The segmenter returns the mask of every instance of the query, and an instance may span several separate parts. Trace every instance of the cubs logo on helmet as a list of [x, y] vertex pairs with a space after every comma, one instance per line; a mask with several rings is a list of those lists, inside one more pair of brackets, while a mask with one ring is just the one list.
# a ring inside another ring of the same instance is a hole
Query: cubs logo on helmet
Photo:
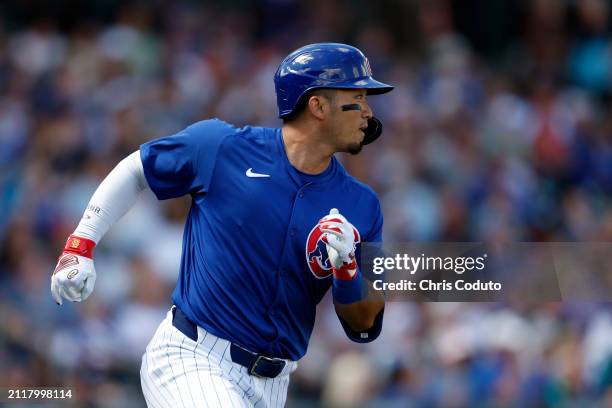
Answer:
[[[327, 246], [322, 240], [324, 233], [320, 230], [317, 224], [310, 232], [307, 239], [305, 251], [307, 264], [310, 270], [316, 278], [321, 279], [328, 277], [332, 274], [332, 267], [327, 250]], [[355, 243], [356, 244], [360, 242], [360, 235], [357, 229], [353, 228]]]

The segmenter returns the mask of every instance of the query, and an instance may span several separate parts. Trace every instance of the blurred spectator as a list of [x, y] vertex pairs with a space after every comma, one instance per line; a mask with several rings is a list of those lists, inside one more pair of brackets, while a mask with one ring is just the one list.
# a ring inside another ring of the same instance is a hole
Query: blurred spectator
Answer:
[[[81, 305], [54, 306], [49, 291], [49, 275], [65, 238], [77, 223], [90, 196], [109, 169], [146, 140], [176, 132], [192, 122], [216, 115], [239, 126], [249, 122], [278, 127], [272, 76], [282, 56], [307, 41], [329, 40], [354, 42], [375, 58], [377, 75], [398, 86], [384, 106], [372, 96], [372, 105], [385, 124], [385, 136], [358, 156], [341, 158], [351, 172], [375, 188], [384, 206], [386, 241], [612, 241], [612, 75], [611, 2], [604, 0], [505, 2], [460, 1], [370, 2], [267, 0], [259, 2], [152, 2], [104, 2], [85, 10], [70, 2], [70, 7], [24, 9], [19, 2], [6, 1], [0, 32], [0, 386], [67, 386], [75, 390], [74, 406], [108, 407], [143, 406], [138, 375], [140, 355], [168, 307], [178, 269], [183, 223], [190, 199], [159, 203], [149, 194], [113, 229], [97, 248], [98, 284], [93, 296]], [[492, 406], [612, 406], [612, 314], [607, 303], [564, 303], [535, 305], [432, 303], [388, 303], [383, 334], [375, 343], [359, 347], [345, 339], [328, 297], [321, 304], [314, 337], [289, 389], [289, 406], [487, 407]]]

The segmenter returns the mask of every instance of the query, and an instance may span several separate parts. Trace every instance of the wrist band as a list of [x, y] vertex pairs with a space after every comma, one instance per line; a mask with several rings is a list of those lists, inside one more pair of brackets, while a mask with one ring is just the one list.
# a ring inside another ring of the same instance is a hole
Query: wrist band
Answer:
[[350, 280], [342, 280], [334, 277], [333, 281], [332, 290], [333, 297], [336, 302], [342, 304], [350, 304], [362, 300], [362, 294], [363, 282], [361, 272], [358, 267], [355, 277]]
[[92, 259], [93, 257], [93, 250], [96, 245], [95, 242], [89, 239], [71, 235], [68, 239], [64, 248], [64, 252], [69, 252]]

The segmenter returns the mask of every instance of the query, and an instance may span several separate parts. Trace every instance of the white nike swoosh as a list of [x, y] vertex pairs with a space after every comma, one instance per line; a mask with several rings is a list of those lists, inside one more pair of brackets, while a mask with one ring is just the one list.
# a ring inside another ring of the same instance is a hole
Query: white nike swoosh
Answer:
[[256, 173], [252, 171], [252, 168], [248, 168], [246, 172], [246, 176], [251, 178], [255, 178], [270, 177], [268, 174]]

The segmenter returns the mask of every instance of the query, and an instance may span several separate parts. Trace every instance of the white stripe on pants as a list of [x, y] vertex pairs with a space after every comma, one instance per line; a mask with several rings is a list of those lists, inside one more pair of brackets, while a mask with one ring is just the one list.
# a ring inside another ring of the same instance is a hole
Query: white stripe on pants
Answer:
[[275, 378], [261, 378], [249, 375], [246, 368], [233, 362], [230, 355], [230, 342], [215, 336], [198, 327], [198, 338], [196, 342], [187, 337], [172, 325], [172, 314], [170, 310], [149, 343], [143, 356], [140, 374], [142, 390], [149, 408], [162, 408], [179, 407], [183, 408], [204, 407], [243, 407], [264, 408], [281, 407], [285, 404], [290, 375], [297, 367], [297, 362], [286, 360], [286, 364], [280, 375]]

